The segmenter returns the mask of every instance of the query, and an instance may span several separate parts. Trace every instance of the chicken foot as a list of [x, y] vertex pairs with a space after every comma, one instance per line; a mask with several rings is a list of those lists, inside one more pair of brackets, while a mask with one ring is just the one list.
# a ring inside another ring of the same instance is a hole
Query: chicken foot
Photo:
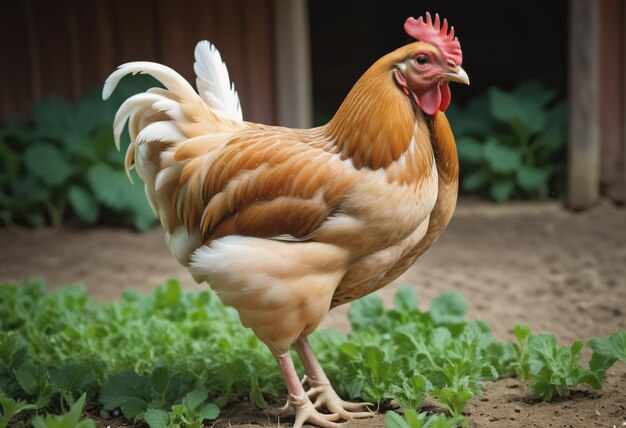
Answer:
[[301, 428], [305, 422], [313, 424], [323, 428], [335, 428], [341, 426], [341, 424], [334, 422], [342, 418], [339, 414], [325, 414], [318, 412], [305, 391], [302, 384], [299, 379], [289, 352], [277, 356], [276, 358], [281, 369], [289, 394], [287, 403], [282, 411], [292, 408], [295, 412], [295, 420], [293, 428]]
[[310, 387], [307, 395], [310, 400], [315, 400], [312, 406], [316, 409], [326, 408], [329, 411], [340, 416], [341, 419], [348, 420], [371, 417], [372, 413], [369, 408], [373, 403], [355, 403], [342, 400], [333, 389], [321, 366], [315, 356], [306, 336], [302, 336], [296, 342], [294, 346], [305, 368], [306, 375], [303, 379], [301, 383]]

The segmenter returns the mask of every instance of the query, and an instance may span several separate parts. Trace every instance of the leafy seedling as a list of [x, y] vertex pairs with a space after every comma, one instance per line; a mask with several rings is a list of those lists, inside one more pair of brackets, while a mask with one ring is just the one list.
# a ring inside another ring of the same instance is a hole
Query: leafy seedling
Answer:
[[33, 428], [95, 428], [96, 426], [94, 420], [89, 418], [81, 420], [83, 409], [85, 404], [86, 394], [83, 394], [74, 404], [67, 413], [60, 415], [56, 415], [36, 416], [32, 421]]

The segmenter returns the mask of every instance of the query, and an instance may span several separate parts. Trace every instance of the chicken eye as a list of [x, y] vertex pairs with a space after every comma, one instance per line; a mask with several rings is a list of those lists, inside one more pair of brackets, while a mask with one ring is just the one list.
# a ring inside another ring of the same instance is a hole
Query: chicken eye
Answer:
[[418, 65], [422, 66], [428, 64], [429, 60], [427, 56], [425, 55], [419, 55], [415, 60]]

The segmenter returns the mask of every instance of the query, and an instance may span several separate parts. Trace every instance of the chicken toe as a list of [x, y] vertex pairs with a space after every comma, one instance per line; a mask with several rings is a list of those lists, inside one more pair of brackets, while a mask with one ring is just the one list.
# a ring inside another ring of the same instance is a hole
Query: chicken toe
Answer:
[[326, 409], [334, 414], [338, 414], [344, 420], [372, 417], [374, 412], [369, 408], [375, 404], [364, 402], [358, 403], [345, 401], [340, 398], [329, 383], [321, 383], [308, 380], [308, 384], [311, 388], [306, 392], [310, 400], [315, 400], [312, 405], [316, 409]]
[[357, 418], [362, 418], [371, 417], [373, 412], [369, 408], [373, 403], [353, 403], [342, 400], [333, 389], [321, 366], [317, 360], [309, 343], [306, 336], [301, 336], [294, 345], [297, 352], [305, 368], [306, 374], [300, 383], [304, 386], [308, 386], [311, 388], [307, 392], [308, 399], [315, 400], [312, 405], [316, 409], [325, 409], [334, 414], [338, 414], [343, 420], [351, 420]]
[[299, 396], [295, 396], [290, 394], [288, 403], [295, 412], [295, 420], [293, 428], [301, 428], [304, 423], [308, 423], [313, 424], [322, 428], [334, 428], [344, 424], [334, 422], [342, 418], [339, 414], [324, 414], [319, 412], [314, 406], [307, 395]]

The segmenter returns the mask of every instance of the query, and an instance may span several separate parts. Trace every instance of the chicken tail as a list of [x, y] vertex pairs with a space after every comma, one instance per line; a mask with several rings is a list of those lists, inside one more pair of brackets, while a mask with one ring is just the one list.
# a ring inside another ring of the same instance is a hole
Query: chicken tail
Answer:
[[154, 88], [129, 98], [118, 109], [114, 123], [114, 135], [116, 147], [120, 150], [120, 137], [128, 120], [131, 145], [127, 151], [126, 162], [127, 171], [131, 168], [134, 162], [136, 149], [141, 143], [153, 140], [175, 142], [211, 132], [210, 124], [223, 120], [238, 122], [243, 120], [240, 103], [234, 84], [230, 82], [228, 71], [217, 49], [209, 41], [201, 41], [196, 45], [194, 69], [197, 75], [196, 81], [198, 92], [179, 74], [169, 67], [151, 62], [134, 62], [123, 64], [107, 78], [103, 88], [102, 96], [104, 100], [109, 98], [123, 77], [127, 75], [146, 74], [150, 75], [164, 85], [166, 89]]
[[234, 85], [230, 80], [227, 68], [221, 57], [219, 52], [215, 46], [206, 40], [198, 43], [194, 52], [195, 59], [194, 70], [197, 76], [196, 83], [198, 92], [204, 101], [215, 111], [229, 119], [236, 121], [242, 121], [243, 117], [240, 103], [238, 95]]
[[[176, 150], [182, 143], [200, 140], [211, 143], [200, 147], [204, 153], [218, 148], [228, 134], [243, 125], [241, 109], [237, 93], [229, 80], [228, 72], [217, 50], [213, 45], [205, 41], [197, 45], [195, 52], [198, 93], [182, 76], [169, 67], [151, 62], [133, 62], [122, 65], [108, 77], [104, 85], [102, 95], [105, 100], [109, 98], [123, 77], [130, 74], [148, 74], [160, 82], [165, 88], [152, 88], [131, 97], [124, 101], [117, 111], [113, 125], [116, 148], [120, 149], [120, 137], [127, 123], [130, 137], [130, 144], [126, 152], [125, 165], [127, 173], [131, 179], [130, 170], [134, 167], [145, 184], [146, 193], [153, 210], [168, 233], [174, 233], [186, 224], [190, 230], [187, 213], [194, 213], [200, 209], [200, 197], [192, 198], [177, 197], [181, 192], [181, 173], [186, 164], [193, 160], [191, 156], [185, 159], [174, 157]], [[188, 180], [185, 186], [199, 195], [200, 180]], [[197, 203], [198, 207], [189, 207]]]

